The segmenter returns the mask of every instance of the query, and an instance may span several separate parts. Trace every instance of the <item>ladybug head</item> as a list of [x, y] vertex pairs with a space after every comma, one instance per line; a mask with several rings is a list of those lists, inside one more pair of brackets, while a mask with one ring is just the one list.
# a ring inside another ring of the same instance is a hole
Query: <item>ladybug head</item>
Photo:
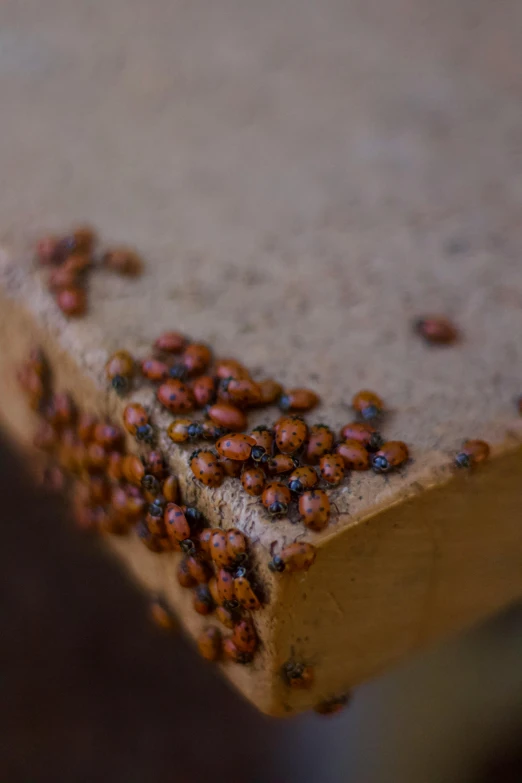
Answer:
[[288, 485], [290, 491], [296, 494], [298, 494], [302, 493], [304, 489], [302, 483], [297, 479], [293, 479], [295, 480], [290, 481]]
[[375, 455], [372, 459], [372, 466], [373, 470], [377, 473], [385, 473], [390, 470], [390, 466], [388, 460], [382, 455]]
[[187, 506], [185, 509], [185, 516], [190, 523], [199, 523], [203, 522], [203, 516], [197, 508], [193, 506]]
[[142, 487], [147, 491], [156, 494], [159, 492], [159, 483], [155, 476], [151, 474], [146, 474], [141, 481]]
[[235, 573], [235, 578], [242, 578], [246, 576], [246, 568], [242, 567], [241, 567], [237, 569]]
[[272, 432], [272, 430], [268, 427], [265, 425], [259, 425], [254, 428], [253, 428], [252, 432]]
[[291, 401], [289, 395], [284, 394], [280, 397], [278, 405], [283, 412], [287, 412], [290, 409], [291, 405]]
[[264, 458], [266, 454], [266, 448], [257, 445], [252, 447], [251, 453], [251, 457], [255, 462], [259, 462]]
[[224, 601], [223, 604], [224, 608], [231, 612], [235, 612], [239, 607], [239, 602], [237, 599], [233, 598], [234, 599], [229, 599]]
[[382, 412], [381, 409], [374, 405], [368, 405], [361, 411], [361, 415], [363, 419], [368, 420], [374, 419], [380, 416]]
[[128, 381], [125, 377], [120, 375], [116, 375], [112, 380], [112, 386], [115, 391], [119, 394], [123, 394], [127, 390], [128, 386]]
[[202, 449], [196, 449], [190, 454], [189, 459], [189, 463], [201, 453]]
[[148, 508], [148, 512], [151, 516], [156, 517], [161, 517], [163, 512], [163, 508], [161, 504], [155, 501], [156, 502], [151, 503]]
[[384, 441], [380, 433], [376, 432], [371, 434], [370, 440], [368, 444], [368, 450], [372, 451], [376, 451], [381, 448]]
[[174, 379], [183, 380], [186, 378], [187, 372], [186, 367], [182, 364], [174, 364], [169, 370], [169, 376]]
[[[191, 556], [195, 555], [196, 551], [193, 541], [190, 539], [185, 539], [180, 542], [180, 546], [183, 552], [188, 555]], [[201, 587], [206, 587], [206, 585], [201, 585]]]
[[456, 455], [455, 462], [456, 466], [460, 468], [468, 468], [471, 464], [471, 460], [469, 456], [466, 452], [462, 452]]
[[189, 438], [194, 439], [200, 438], [202, 435], [202, 428], [200, 424], [196, 422], [192, 422], [188, 427], [187, 431]]
[[269, 569], [274, 572], [281, 572], [285, 570], [285, 564], [281, 557], [276, 555], [272, 559], [268, 564]]
[[276, 516], [283, 515], [287, 513], [288, 508], [287, 504], [279, 501], [275, 501], [275, 502], [271, 504], [268, 510], [272, 516]]
[[138, 427], [136, 431], [136, 439], [143, 442], [150, 444], [154, 441], [154, 435], [152, 427], [149, 423]]

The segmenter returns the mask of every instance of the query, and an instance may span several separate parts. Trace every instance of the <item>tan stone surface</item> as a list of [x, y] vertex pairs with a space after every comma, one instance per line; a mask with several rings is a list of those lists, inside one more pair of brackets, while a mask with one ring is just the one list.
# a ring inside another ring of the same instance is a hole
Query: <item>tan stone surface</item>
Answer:
[[[522, 391], [522, 298], [519, 82], [522, 64], [516, 31], [522, 23], [520, 5], [510, 1], [499, 10], [486, 3], [443, 4], [392, 2], [246, 3], [237, 0], [182, 2], [35, 2], [3, 4], [0, 44], [0, 96], [2, 100], [0, 235], [3, 251], [0, 267], [2, 287], [74, 362], [62, 375], [83, 388], [97, 407], [117, 406], [103, 391], [102, 368], [108, 352], [119, 346], [141, 351], [163, 327], [180, 328], [288, 384], [311, 384], [324, 398], [318, 417], [337, 427], [349, 418], [346, 402], [362, 386], [380, 390], [391, 408], [384, 431], [411, 444], [413, 461], [406, 471], [384, 480], [357, 474], [335, 495], [341, 515], [320, 537], [335, 553], [333, 536], [403, 498], [444, 482], [451, 476], [450, 456], [466, 436], [490, 439], [495, 456], [520, 444], [522, 429], [512, 401]], [[90, 315], [70, 324], [56, 310], [31, 262], [29, 248], [39, 230], [60, 229], [77, 219], [96, 223], [105, 239], [135, 243], [149, 258], [145, 276], [132, 283], [101, 273], [92, 278]], [[284, 522], [271, 527], [238, 489], [227, 482], [222, 491], [204, 492], [200, 501], [229, 524], [235, 519], [266, 548], [274, 538], [294, 538], [297, 529]], [[452, 350], [427, 350], [410, 332], [410, 319], [425, 311], [442, 311], [456, 319], [465, 336]], [[15, 422], [17, 399], [4, 393], [3, 416]], [[14, 322], [4, 304], [2, 334], [10, 344]], [[258, 698], [264, 709], [274, 709], [271, 698]], [[414, 612], [404, 620], [414, 625], [422, 619]], [[4, 371], [1, 390], [12, 382]]]

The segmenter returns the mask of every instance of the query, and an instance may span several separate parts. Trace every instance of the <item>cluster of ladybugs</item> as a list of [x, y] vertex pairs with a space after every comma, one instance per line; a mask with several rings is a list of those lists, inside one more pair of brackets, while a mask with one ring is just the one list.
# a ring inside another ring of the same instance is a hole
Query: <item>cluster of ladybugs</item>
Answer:
[[97, 266], [102, 265], [106, 268], [127, 276], [138, 276], [142, 269], [142, 259], [132, 250], [125, 247], [110, 248], [96, 257], [97, 236], [93, 229], [87, 226], [78, 226], [64, 236], [49, 235], [44, 237], [37, 243], [36, 258], [39, 264], [50, 268], [47, 283], [49, 289], [54, 296], [61, 311], [68, 317], [78, 317], [84, 315], [87, 309], [87, 286], [88, 274]]
[[[118, 392], [126, 392], [138, 370], [149, 381], [158, 384], [156, 397], [169, 412], [185, 417], [173, 419], [166, 432], [174, 443], [183, 444], [202, 439], [215, 441], [215, 449], [199, 448], [190, 455], [189, 464], [194, 477], [208, 487], [219, 487], [227, 476], [240, 479], [245, 492], [260, 499], [271, 518], [287, 515], [295, 499], [301, 520], [310, 530], [319, 531], [327, 526], [332, 511], [326, 488], [339, 485], [347, 471], [372, 469], [378, 473], [386, 473], [404, 463], [409, 457], [407, 445], [400, 441], [385, 442], [370, 421], [380, 418], [384, 410], [382, 398], [370, 391], [360, 391], [353, 397], [352, 406], [361, 419], [343, 426], [338, 440], [328, 425], [316, 424], [309, 427], [301, 415], [318, 405], [319, 397], [310, 389], [293, 389], [286, 391], [273, 379], [253, 381], [247, 368], [234, 359], [213, 360], [211, 350], [205, 344], [189, 343], [181, 333], [169, 332], [160, 336], [154, 345], [154, 354], [137, 363], [127, 351], [120, 351], [110, 358], [106, 367], [108, 379]], [[155, 433], [144, 405], [130, 403], [124, 411], [124, 426], [139, 440], [151, 443]], [[259, 425], [246, 434], [248, 410], [278, 403], [284, 414], [270, 427]], [[206, 417], [199, 421], [186, 417], [199, 409], [205, 411]]]

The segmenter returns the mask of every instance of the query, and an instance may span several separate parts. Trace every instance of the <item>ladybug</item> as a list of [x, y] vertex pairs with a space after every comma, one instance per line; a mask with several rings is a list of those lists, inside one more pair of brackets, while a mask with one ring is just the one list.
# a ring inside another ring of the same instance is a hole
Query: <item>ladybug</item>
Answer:
[[197, 582], [191, 573], [190, 573], [186, 557], [183, 557], [178, 564], [176, 574], [177, 580], [181, 587], [186, 588], [191, 588], [195, 586]]
[[220, 630], [216, 627], [212, 626], [203, 630], [198, 637], [197, 643], [199, 651], [202, 657], [209, 661], [215, 662], [220, 658], [222, 650], [222, 642]]
[[51, 270], [48, 277], [47, 282], [49, 289], [53, 291], [57, 291], [68, 288], [73, 288], [80, 285], [80, 275], [78, 271], [70, 266], [66, 268], [65, 264]]
[[274, 404], [280, 397], [283, 390], [281, 385], [273, 379], [266, 379], [257, 383], [258, 385], [260, 393], [260, 399], [257, 404], [265, 406]]
[[448, 319], [444, 317], [431, 315], [419, 318], [414, 321], [413, 330], [429, 344], [444, 345], [454, 344], [458, 338], [458, 331], [454, 324]]
[[44, 266], [52, 265], [61, 262], [61, 256], [60, 252], [61, 248], [59, 237], [52, 235], [47, 236], [43, 237], [37, 242], [36, 249], [36, 257], [39, 263]]
[[272, 516], [283, 515], [287, 513], [289, 505], [291, 501], [291, 494], [289, 488], [280, 482], [270, 482], [265, 488], [262, 494], [262, 502], [264, 506]]
[[212, 573], [207, 563], [199, 557], [193, 555], [186, 558], [186, 562], [188, 571], [198, 584], [208, 583], [212, 575]]
[[254, 624], [250, 618], [243, 618], [235, 625], [232, 637], [232, 639], [238, 650], [242, 652], [253, 654], [257, 650], [258, 640]]
[[[124, 488], [119, 486], [117, 486], [112, 488], [111, 495], [110, 504], [115, 516], [124, 521], [128, 521], [132, 518], [129, 512], [128, 495]], [[143, 501], [140, 511], [143, 511], [144, 503]], [[140, 513], [137, 518], [142, 515]]]
[[216, 442], [216, 449], [220, 456], [238, 461], [246, 461], [251, 457], [252, 448], [255, 444], [253, 440], [250, 436], [243, 434], [237, 433], [235, 434], [229, 434], [222, 437]]
[[135, 529], [136, 533], [140, 541], [151, 551], [157, 553], [164, 551], [161, 543], [157, 536], [154, 536], [148, 529], [144, 521], [140, 521], [136, 524]]
[[201, 426], [189, 419], [179, 418], [181, 419], [176, 419], [168, 426], [167, 433], [168, 437], [175, 443], [182, 443], [186, 442], [190, 439], [201, 437]]
[[279, 421], [276, 436], [276, 444], [280, 451], [286, 454], [292, 454], [299, 450], [306, 440], [307, 436], [307, 426], [303, 420], [297, 417], [286, 417]]
[[264, 462], [267, 472], [271, 475], [277, 475], [290, 472], [296, 469], [299, 465], [299, 461], [289, 454], [285, 454], [278, 454]]
[[109, 501], [111, 493], [111, 486], [104, 476], [98, 475], [92, 475], [89, 479], [89, 485], [91, 504], [94, 505], [102, 505]]
[[147, 358], [141, 361], [141, 374], [147, 379], [153, 382], [158, 382], [166, 380], [169, 374], [169, 368], [166, 363], [154, 358]]
[[111, 480], [116, 481], [120, 481], [123, 476], [122, 467], [123, 469], [123, 462], [124, 458], [122, 454], [119, 452], [114, 451], [109, 453], [107, 460], [106, 474]]
[[[230, 429], [225, 427], [214, 424], [211, 420], [207, 419], [196, 425], [198, 428], [198, 436], [208, 440], [217, 440], [230, 432]], [[191, 437], [195, 437], [194, 433]]]
[[193, 474], [198, 479], [206, 486], [214, 488], [218, 487], [222, 484], [224, 477], [224, 471], [215, 454], [211, 451], [202, 449], [198, 449], [191, 454], [189, 460], [189, 464]]
[[95, 442], [110, 450], [118, 450], [123, 446], [124, 440], [124, 432], [118, 427], [109, 423], [98, 422], [95, 426], [92, 434]]
[[237, 611], [228, 609], [222, 606], [218, 606], [216, 610], [216, 617], [226, 628], [233, 629], [236, 623], [237, 619]]
[[167, 469], [163, 455], [158, 451], [153, 450], [148, 453], [144, 459], [147, 473], [151, 474], [160, 480], [164, 477]]
[[226, 532], [219, 528], [213, 528], [210, 543], [210, 554], [213, 561], [218, 568], [231, 568], [233, 564], [233, 558], [231, 555], [227, 546], [227, 536]]
[[328, 524], [331, 512], [330, 502], [326, 493], [323, 490], [313, 489], [302, 494], [299, 499], [299, 513], [304, 524], [311, 529], [317, 532], [325, 528]]
[[149, 615], [153, 623], [162, 630], [169, 631], [177, 629], [178, 625], [175, 618], [164, 600], [160, 597], [156, 595], [151, 601], [149, 605]]
[[140, 275], [143, 267], [143, 261], [140, 255], [132, 249], [123, 246], [109, 249], [102, 257], [102, 263], [111, 270], [126, 276], [133, 277]]
[[234, 578], [230, 572], [224, 568], [222, 568], [218, 571], [216, 579], [217, 579], [216, 586], [219, 599], [219, 604], [229, 609], [234, 609], [240, 606], [235, 596]]
[[135, 455], [128, 455], [123, 458], [123, 461], [121, 471], [124, 479], [130, 483], [139, 486], [145, 474], [145, 469], [139, 457]]
[[220, 463], [224, 471], [227, 476], [236, 478], [240, 477], [243, 468], [244, 462], [230, 459], [228, 458], [221, 458]]
[[318, 481], [318, 477], [314, 469], [308, 466], [302, 466], [295, 469], [288, 478], [288, 486], [291, 491], [297, 494], [301, 493], [316, 486]]
[[234, 579], [234, 589], [235, 597], [239, 602], [242, 608], [250, 611], [254, 611], [261, 608], [261, 604], [253, 590], [250, 582], [246, 575], [246, 569], [241, 567], [236, 571]]
[[317, 714], [324, 715], [331, 715], [336, 714], [343, 710], [348, 704], [350, 700], [350, 694], [346, 693], [326, 700], [317, 705], [314, 710]]
[[455, 463], [457, 467], [469, 468], [486, 460], [490, 454], [490, 447], [485, 441], [479, 440], [468, 440], [463, 445], [461, 450], [457, 455], [455, 459]]
[[[163, 505], [153, 503], [149, 504], [147, 513], [145, 520], [148, 528], [152, 534], [162, 537], [169, 531], [166, 531], [163, 516]], [[175, 539], [177, 543], [179, 539]]]
[[44, 471], [42, 478], [42, 483], [46, 490], [53, 493], [60, 493], [64, 491], [66, 487], [66, 474], [57, 466], [48, 466]]
[[164, 497], [167, 502], [177, 503], [179, 497], [179, 487], [177, 478], [173, 475], [169, 475], [164, 479], [161, 490]]
[[125, 429], [132, 435], [138, 437], [138, 431], [143, 432], [149, 425], [149, 416], [144, 406], [138, 403], [131, 403], [126, 406], [123, 412], [123, 421]]
[[126, 511], [128, 518], [135, 519], [139, 518], [144, 510], [146, 504], [141, 492], [136, 486], [130, 486], [126, 488], [127, 503]]
[[232, 378], [239, 380], [250, 378], [250, 373], [241, 363], [234, 359], [220, 359], [216, 361], [214, 371], [218, 379], [224, 380]]
[[382, 400], [378, 395], [371, 391], [365, 390], [361, 390], [352, 397], [352, 406], [356, 412], [357, 412], [366, 420], [378, 417], [383, 413], [384, 408], [384, 404]]
[[336, 454], [343, 460], [345, 468], [349, 470], [368, 470], [370, 467], [370, 457], [366, 448], [358, 440], [347, 440], [336, 445]]
[[252, 660], [252, 654], [240, 651], [237, 647], [232, 638], [228, 638], [223, 641], [222, 648], [224, 656], [230, 661], [241, 664], [249, 664]]
[[305, 455], [306, 461], [312, 464], [317, 464], [321, 457], [332, 450], [334, 442], [334, 435], [331, 429], [326, 424], [315, 424], [310, 428], [308, 441], [306, 446]]
[[180, 353], [185, 349], [187, 342], [185, 336], [178, 332], [165, 332], [157, 338], [154, 344], [155, 349], [162, 352], [174, 354]]
[[61, 266], [62, 269], [66, 270], [70, 273], [75, 273], [79, 276], [92, 266], [92, 258], [89, 254], [82, 252], [75, 252], [67, 257]]
[[409, 456], [408, 448], [404, 442], [398, 441], [390, 441], [384, 443], [379, 451], [374, 454], [371, 461], [373, 470], [377, 473], [387, 473], [392, 469], [399, 466], [408, 460]]
[[265, 474], [262, 468], [258, 466], [253, 466], [249, 467], [245, 467], [241, 474], [241, 482], [244, 490], [251, 496], [258, 496], [262, 494], [265, 486]]
[[298, 571], [307, 571], [315, 561], [317, 550], [313, 545], [305, 542], [296, 542], [284, 548], [279, 556], [274, 556], [268, 564], [270, 570], [276, 572], [281, 572], [286, 571], [290, 573]]
[[194, 398], [191, 389], [179, 379], [171, 378], [159, 386], [156, 396], [160, 403], [172, 413], [186, 413], [191, 412], [194, 408]]
[[208, 615], [214, 611], [215, 605], [209, 590], [208, 585], [204, 584], [201, 584], [196, 587], [194, 591], [193, 606], [196, 612], [203, 615]]
[[202, 408], [215, 402], [216, 392], [216, 383], [215, 378], [209, 375], [202, 375], [193, 381], [191, 385], [193, 395], [197, 406]]
[[289, 687], [297, 689], [305, 689], [310, 688], [314, 680], [314, 672], [312, 667], [303, 663], [292, 660], [288, 660], [282, 667], [281, 671], [283, 679]]
[[89, 226], [76, 226], [71, 233], [63, 237], [60, 241], [61, 249], [63, 253], [71, 253], [76, 252], [91, 253], [94, 247], [97, 238], [94, 230]]
[[218, 607], [220, 600], [217, 585], [217, 580], [216, 576], [212, 576], [208, 582], [209, 591], [211, 595], [212, 599]]
[[226, 549], [233, 562], [234, 566], [238, 566], [246, 562], [248, 558], [247, 551], [247, 540], [244, 534], [238, 529], [233, 528], [228, 530], [227, 535], [227, 540]]
[[372, 425], [367, 422], [350, 422], [341, 429], [340, 436], [343, 441], [349, 441], [353, 440], [357, 441], [369, 451], [376, 451], [382, 446], [383, 440], [381, 435]]
[[54, 394], [45, 413], [45, 418], [55, 427], [59, 429], [63, 427], [67, 427], [74, 423], [77, 412], [75, 404], [70, 394], [65, 392]]
[[89, 472], [96, 472], [105, 470], [108, 462], [108, 455], [104, 448], [99, 444], [93, 442], [87, 446], [85, 457], [85, 466]]
[[208, 407], [206, 412], [211, 421], [216, 425], [234, 431], [241, 431], [245, 429], [247, 425], [247, 418], [244, 412], [235, 406], [228, 403], [220, 402]]
[[203, 373], [209, 365], [212, 359], [212, 354], [210, 350], [205, 344], [193, 343], [186, 347], [180, 361], [181, 364], [189, 375], [198, 375]]
[[274, 442], [274, 431], [264, 425], [260, 425], [251, 430], [250, 437], [255, 441], [255, 445], [263, 449], [265, 454], [271, 454]]
[[224, 400], [240, 407], [248, 407], [258, 404], [261, 399], [261, 393], [258, 384], [249, 378], [240, 379], [229, 378], [221, 381], [220, 386], [220, 393], [223, 392]]
[[93, 415], [82, 411], [79, 415], [77, 426], [77, 432], [78, 436], [83, 443], [87, 444], [94, 439], [94, 434], [96, 426], [98, 422], [97, 418]]
[[58, 434], [55, 428], [47, 421], [40, 422], [33, 438], [33, 443], [35, 447], [45, 451], [52, 451], [58, 444]]
[[[214, 532], [223, 532], [218, 528], [213, 528], [205, 527], [199, 534], [198, 539], [199, 544], [201, 551], [206, 555], [210, 557], [211, 553], [210, 549], [212, 536]], [[225, 543], [225, 549], [226, 547], [226, 541]]]
[[57, 295], [56, 301], [60, 309], [66, 316], [73, 317], [78, 317], [84, 315], [87, 309], [87, 298], [85, 290], [76, 286], [60, 289]]
[[286, 412], [306, 412], [311, 410], [319, 404], [320, 399], [316, 393], [308, 389], [302, 388], [287, 390], [280, 398], [279, 403], [279, 407]]
[[180, 506], [173, 503], [168, 503], [165, 508], [163, 516], [163, 520], [168, 537], [178, 542], [181, 542], [190, 539], [191, 533], [190, 526]]
[[141, 487], [145, 490], [147, 494], [153, 497], [158, 495], [160, 491], [160, 483], [156, 477], [150, 473], [146, 473], [143, 478], [141, 482]]
[[134, 361], [129, 352], [121, 350], [117, 352], [110, 357], [105, 366], [106, 375], [112, 386], [118, 393], [124, 393], [128, 388], [134, 373]]
[[182, 505], [181, 508], [187, 519], [191, 525], [195, 526], [199, 526], [203, 524], [204, 518], [200, 511], [194, 506]]

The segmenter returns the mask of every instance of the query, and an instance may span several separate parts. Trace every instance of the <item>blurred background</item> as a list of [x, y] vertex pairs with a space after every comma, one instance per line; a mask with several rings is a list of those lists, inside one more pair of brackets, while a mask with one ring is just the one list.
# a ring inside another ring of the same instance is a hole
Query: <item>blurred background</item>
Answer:
[[[140, 188], [151, 215], [147, 230], [160, 238], [175, 229], [182, 236], [196, 235], [210, 198], [219, 203], [223, 170], [247, 165], [251, 156], [283, 154], [274, 139], [285, 131], [284, 108], [295, 97], [293, 73], [307, 71], [307, 91], [291, 105], [306, 108], [301, 149], [321, 157], [325, 206], [322, 230], [336, 229], [335, 199], [346, 187], [337, 170], [343, 149], [354, 222], [375, 210], [375, 223], [399, 224], [408, 204], [411, 230], [441, 236], [433, 220], [445, 226], [446, 254], [457, 259], [476, 240], [482, 248], [507, 248], [520, 234], [522, 47], [522, 4], [517, 0], [493, 3], [488, 0], [360, 0], [202, 1], [3, 0], [0, 6], [0, 104], [2, 111], [0, 234], [6, 243], [23, 232], [25, 222], [67, 221], [80, 201], [94, 222], [103, 221], [110, 206], [113, 231], [124, 236], [130, 222], [137, 226], [132, 240], [141, 243], [140, 227], [126, 194]], [[2, 442], [0, 452], [1, 540], [0, 557], [0, 783], [90, 781], [132, 783], [326, 783], [349, 780], [358, 783], [512, 783], [522, 781], [522, 608], [515, 605], [486, 625], [358, 689], [349, 708], [339, 716], [305, 715], [282, 722], [255, 713], [194, 651], [182, 635], [166, 636], [149, 624], [146, 599], [98, 543], [75, 532], [61, 503], [33, 488], [23, 461], [10, 443]], [[184, 161], [168, 156], [171, 130], [163, 112], [172, 80], [184, 97], [187, 122], [175, 130], [201, 148], [201, 171], [184, 172]], [[295, 166], [273, 205], [274, 232], [284, 221], [297, 236], [310, 208]], [[254, 215], [266, 182], [246, 182], [240, 211], [230, 219], [237, 233], [222, 238], [219, 209], [201, 240], [232, 256], [243, 218]], [[200, 198], [201, 214], [163, 209], [170, 187], [189, 188]], [[354, 116], [344, 149], [335, 118], [321, 112], [338, 95], [340, 105], [348, 93]], [[121, 166], [119, 181], [104, 182], [104, 199], [97, 199], [101, 184], [89, 180], [92, 159]], [[239, 108], [217, 99], [226, 75], [242, 98]], [[199, 104], [215, 101], [216, 128], [200, 123]], [[228, 118], [233, 112], [241, 132], [223, 144]], [[106, 122], [116, 104], [121, 122], [116, 135]], [[159, 151], [153, 162], [140, 154], [145, 140]], [[212, 50], [220, 69], [202, 63], [204, 49]], [[485, 185], [479, 176], [482, 161], [495, 173]], [[183, 47], [173, 46], [171, 31], [182, 26]], [[104, 93], [105, 70], [119, 76]], [[274, 45], [257, 47], [259, 29]], [[212, 136], [221, 128], [220, 146], [213, 147]], [[273, 147], [258, 147], [267, 132]], [[328, 163], [330, 144], [338, 156]]]

